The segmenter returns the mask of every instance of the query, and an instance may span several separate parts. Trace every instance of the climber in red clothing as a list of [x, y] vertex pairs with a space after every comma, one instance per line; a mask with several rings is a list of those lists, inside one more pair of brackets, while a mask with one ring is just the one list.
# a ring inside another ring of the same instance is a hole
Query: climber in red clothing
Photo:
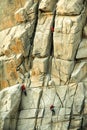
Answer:
[[52, 27], [50, 28], [51, 32], [54, 32], [54, 27]]
[[21, 89], [25, 96], [27, 96], [26, 88], [24, 84], [21, 86]]
[[50, 107], [51, 112], [52, 110], [52, 115], [56, 115], [55, 114], [54, 106], [52, 104]]

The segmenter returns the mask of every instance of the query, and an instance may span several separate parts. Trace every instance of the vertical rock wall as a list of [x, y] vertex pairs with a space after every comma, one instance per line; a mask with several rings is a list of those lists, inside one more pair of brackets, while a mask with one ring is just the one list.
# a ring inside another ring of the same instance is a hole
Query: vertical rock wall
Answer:
[[[2, 31], [0, 31], [0, 88], [2, 89], [5, 87], [15, 85], [15, 84], [24, 82], [27, 88], [26, 87], [27, 92], [27, 96], [22, 94], [21, 102], [19, 110], [19, 115], [16, 117], [18, 118], [15, 129], [20, 130], [29, 130], [27, 129], [36, 130], [87, 130], [87, 112], [86, 108], [87, 104], [87, 47], [87, 4], [86, 0], [75, 0], [71, 1], [61, 0], [28, 0], [21, 3], [20, 1], [18, 7], [13, 11], [15, 13], [9, 16], [14, 16], [14, 20], [13, 25], [3, 27], [0, 23]], [[52, 114], [50, 107], [52, 104], [54, 107], [55, 114]], [[1, 8], [4, 6], [2, 4]], [[6, 121], [3, 122], [6, 124]], [[7, 130], [9, 130], [9, 126]]]
[[7, 86], [14, 85], [19, 81], [19, 82], [23, 82], [22, 81], [24, 77], [24, 74], [29, 71], [30, 65], [30, 55], [32, 48], [32, 43], [34, 35], [35, 28], [37, 16], [37, 4], [39, 3], [31, 1], [27, 1], [25, 5], [21, 8], [15, 12], [14, 13], [14, 17], [16, 22], [16, 26], [9, 28], [0, 32], [0, 63], [2, 68], [0, 72], [0, 87], [2, 88]]

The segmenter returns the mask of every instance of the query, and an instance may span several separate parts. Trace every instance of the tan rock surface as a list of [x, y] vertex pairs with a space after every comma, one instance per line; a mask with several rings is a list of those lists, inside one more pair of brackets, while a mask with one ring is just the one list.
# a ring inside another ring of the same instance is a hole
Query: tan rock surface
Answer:
[[[55, 29], [53, 37], [54, 41], [54, 56], [57, 58], [68, 60], [73, 60], [75, 56], [78, 46], [79, 45], [81, 41], [82, 31], [82, 24], [84, 19], [82, 19], [82, 15], [78, 16], [72, 16], [74, 17], [70, 16], [71, 17], [67, 16], [56, 16], [55, 21]], [[78, 36], [78, 40], [77, 38]]]
[[10, 129], [15, 130], [16, 128], [17, 119], [19, 106], [20, 104], [21, 96], [21, 92], [19, 88], [17, 87], [20, 85], [16, 85], [14, 86], [10, 87], [12, 88], [7, 88], [1, 91], [0, 94], [0, 124], [1, 122], [0, 127], [1, 130], [6, 130]]
[[83, 5], [84, 1], [85, 0], [75, 0], [71, 1], [71, 0], [70, 1], [60, 0], [59, 1], [57, 4], [57, 13], [61, 15], [79, 15], [84, 7]]
[[71, 78], [71, 82], [82, 82], [87, 75], [87, 61], [83, 61], [85, 62], [81, 62], [76, 64], [73, 72], [72, 73]]
[[16, 1], [12, 0], [11, 1], [9, 0], [2, 1], [2, 0], [0, 2], [0, 30], [1, 30], [14, 26], [16, 23], [14, 16], [14, 12], [20, 8], [23, 7], [26, 2], [26, 0], [20, 0], [22, 1], [18, 0], [14, 0]]
[[87, 58], [87, 39], [83, 39], [80, 44], [77, 52], [76, 59]]
[[[56, 78], [61, 82], [59, 83], [64, 82], [66, 83], [68, 81], [74, 67], [74, 61], [67, 61], [54, 58], [52, 61], [52, 76]], [[58, 81], [57, 82], [58, 84]]]
[[53, 22], [53, 15], [47, 15], [46, 17], [45, 13], [43, 17], [41, 16], [38, 20], [38, 24], [36, 30], [35, 39], [34, 37], [34, 42], [33, 55], [36, 56], [41, 57], [45, 57], [50, 55], [51, 41], [50, 43], [51, 37], [51, 30], [50, 30], [52, 22]]
[[[6, 1], [1, 0], [0, 3], [0, 41], [0, 90], [4, 88], [6, 89], [0, 91], [0, 130], [63, 130], [87, 130], [87, 46], [86, 48], [87, 40], [87, 0], [14, 0], [4, 0]], [[27, 95], [27, 97], [21, 89], [21, 86], [24, 84]], [[5, 88], [7, 86], [12, 88]], [[53, 110], [51, 108], [53, 104]]]
[[54, 9], [57, 2], [57, 0], [52, 0], [54, 1], [50, 0], [41, 0], [39, 7], [39, 10], [46, 12], [52, 12]]

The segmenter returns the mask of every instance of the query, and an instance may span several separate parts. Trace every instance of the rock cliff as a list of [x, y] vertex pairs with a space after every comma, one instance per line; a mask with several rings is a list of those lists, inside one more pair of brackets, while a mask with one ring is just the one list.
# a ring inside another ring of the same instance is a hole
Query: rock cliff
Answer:
[[[4, 0], [6, 1], [1, 0], [0, 5], [0, 62], [0, 125], [0, 130], [63, 130], [87, 130], [87, 67], [87, 0]], [[22, 93], [20, 88], [22, 83], [26, 85], [27, 97]], [[50, 108], [53, 105], [54, 114]]]

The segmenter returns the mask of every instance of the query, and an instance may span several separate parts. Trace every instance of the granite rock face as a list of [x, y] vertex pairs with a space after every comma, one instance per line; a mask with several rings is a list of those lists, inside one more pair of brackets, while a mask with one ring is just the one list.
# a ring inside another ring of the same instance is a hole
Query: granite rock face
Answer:
[[0, 3], [0, 30], [2, 30], [10, 27], [15, 26], [16, 22], [15, 18], [14, 17], [14, 12], [20, 8], [23, 7], [27, 0], [7, 0], [3, 1], [1, 0]]
[[[85, 0], [35, 0], [7, 0], [5, 1], [1, 0], [0, 9], [0, 47], [0, 110], [0, 130], [57, 130], [87, 130], [87, 1]], [[24, 95], [24, 93], [21, 93], [21, 86], [23, 83], [26, 87], [27, 96]], [[53, 105], [53, 109], [49, 108]]]
[[18, 112], [20, 104], [21, 98], [21, 92], [19, 88], [19, 85], [14, 85], [16, 86], [13, 86], [9, 88], [7, 88], [1, 91], [0, 94], [0, 130], [8, 130], [10, 129], [15, 130], [17, 125], [17, 121], [18, 115], [19, 112]]

